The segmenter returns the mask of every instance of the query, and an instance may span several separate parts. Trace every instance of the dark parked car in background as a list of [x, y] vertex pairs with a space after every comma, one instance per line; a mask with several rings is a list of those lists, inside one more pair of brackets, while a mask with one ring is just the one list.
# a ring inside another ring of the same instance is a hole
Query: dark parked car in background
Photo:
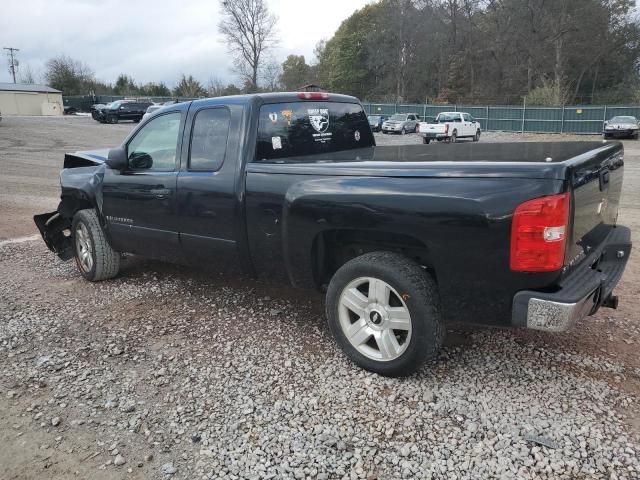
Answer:
[[90, 108], [90, 112], [93, 119], [97, 121], [99, 120], [100, 113], [98, 112], [102, 109], [105, 108], [106, 104], [92, 104]]
[[381, 131], [383, 123], [389, 118], [387, 115], [369, 115], [368, 118], [369, 124], [371, 127], [372, 131], [377, 132]]
[[150, 102], [143, 102], [120, 100], [111, 103], [99, 110], [97, 110], [97, 120], [103, 123], [117, 123], [123, 120], [130, 120], [138, 123], [142, 118], [148, 107], [153, 104]]
[[639, 125], [636, 117], [630, 116], [616, 116], [604, 123], [604, 138], [633, 138], [637, 140], [639, 135]]

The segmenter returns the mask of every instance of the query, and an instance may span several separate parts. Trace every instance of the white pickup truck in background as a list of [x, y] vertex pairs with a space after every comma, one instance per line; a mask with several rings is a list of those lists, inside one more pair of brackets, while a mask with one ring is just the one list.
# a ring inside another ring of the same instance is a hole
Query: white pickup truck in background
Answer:
[[475, 142], [479, 141], [481, 133], [481, 125], [470, 114], [463, 112], [442, 112], [435, 118], [435, 122], [421, 122], [419, 125], [419, 132], [423, 138], [423, 143], [428, 144], [433, 140], [442, 141], [449, 143], [456, 143], [459, 138], [472, 138]]

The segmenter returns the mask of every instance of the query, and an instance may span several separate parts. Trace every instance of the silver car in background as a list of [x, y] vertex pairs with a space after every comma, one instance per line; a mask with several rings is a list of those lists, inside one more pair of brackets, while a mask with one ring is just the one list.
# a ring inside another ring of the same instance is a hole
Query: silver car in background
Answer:
[[419, 116], [414, 113], [396, 113], [383, 123], [382, 130], [383, 134], [392, 133], [398, 133], [402, 134], [413, 133], [418, 131]]
[[610, 138], [633, 138], [637, 140], [639, 135], [639, 126], [637, 118], [632, 116], [615, 116], [610, 120], [605, 122], [603, 134], [605, 139]]
[[144, 120], [150, 116], [156, 111], [163, 107], [165, 105], [161, 104], [153, 104], [148, 107], [142, 118], [142, 120]]

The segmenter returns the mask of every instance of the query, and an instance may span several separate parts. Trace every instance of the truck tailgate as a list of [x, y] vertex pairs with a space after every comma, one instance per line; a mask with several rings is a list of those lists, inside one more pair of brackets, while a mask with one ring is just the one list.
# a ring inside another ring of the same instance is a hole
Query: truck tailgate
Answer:
[[446, 124], [435, 124], [431, 123], [421, 122], [419, 125], [419, 133], [440, 134], [446, 134]]
[[567, 170], [567, 179], [572, 195], [571, 203], [572, 207], [572, 226], [569, 233], [565, 261], [567, 266], [566, 273], [590, 257], [590, 252], [596, 251], [616, 225], [623, 180], [624, 160], [622, 144], [614, 143], [600, 149], [594, 150], [574, 158]]

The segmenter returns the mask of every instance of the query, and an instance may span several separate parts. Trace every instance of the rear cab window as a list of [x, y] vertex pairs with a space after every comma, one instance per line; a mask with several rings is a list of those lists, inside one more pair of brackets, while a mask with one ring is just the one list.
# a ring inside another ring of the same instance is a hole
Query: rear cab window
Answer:
[[262, 104], [259, 115], [256, 157], [257, 162], [283, 161], [288, 158], [331, 153], [374, 146], [375, 142], [365, 113], [360, 104], [319, 101], [304, 101], [269, 104]]

